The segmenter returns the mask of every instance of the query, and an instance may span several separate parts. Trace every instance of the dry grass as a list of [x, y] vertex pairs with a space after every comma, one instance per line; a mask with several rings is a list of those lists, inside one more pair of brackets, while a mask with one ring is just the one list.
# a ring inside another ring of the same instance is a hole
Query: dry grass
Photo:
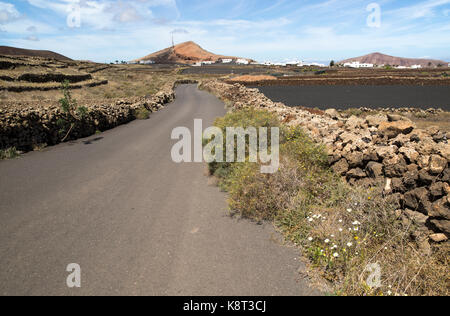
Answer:
[[[278, 172], [272, 175], [260, 174], [260, 165], [248, 163], [212, 165], [212, 170], [221, 180], [220, 185], [229, 192], [229, 205], [232, 213], [258, 221], [267, 220], [274, 221], [287, 240], [299, 246], [311, 264], [311, 273], [320, 275], [331, 283], [334, 289], [332, 294], [343, 295], [409, 296], [416, 295], [449, 295], [448, 259], [449, 255], [449, 243], [432, 246], [431, 255], [422, 250], [412, 236], [419, 236], [418, 229], [412, 224], [401, 220], [398, 215], [396, 202], [383, 196], [381, 187], [366, 189], [352, 187], [331, 172], [326, 163], [326, 156], [322, 147], [315, 144], [297, 127], [288, 129], [282, 127], [281, 146], [281, 164]], [[235, 127], [240, 119], [243, 126], [248, 126], [249, 118], [244, 115], [229, 114], [222, 121], [233, 121]], [[374, 287], [370, 281], [368, 268], [374, 265], [380, 269], [380, 282]], [[250, 122], [258, 122], [258, 118], [253, 116]], [[261, 113], [266, 121], [268, 113]], [[221, 120], [217, 126], [222, 127]]]
[[277, 78], [273, 76], [263, 75], [243, 75], [245, 76], [240, 76], [230, 79], [230, 81], [235, 82], [245, 82], [247, 83], [256, 82], [268, 80], [277, 80]]

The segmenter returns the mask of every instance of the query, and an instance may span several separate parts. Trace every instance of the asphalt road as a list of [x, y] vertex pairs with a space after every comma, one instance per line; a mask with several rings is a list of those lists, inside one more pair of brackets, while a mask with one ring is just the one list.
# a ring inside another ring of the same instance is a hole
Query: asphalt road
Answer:
[[269, 98], [276, 102], [282, 102], [289, 106], [303, 106], [325, 110], [330, 108], [343, 109], [366, 107], [374, 109], [390, 107], [394, 108], [409, 107], [424, 109], [435, 108], [441, 108], [446, 111], [450, 111], [450, 87], [446, 86], [266, 86], [262, 87], [256, 87]]
[[[173, 127], [185, 126], [193, 129], [193, 118], [203, 118], [205, 128], [217, 117], [225, 114], [224, 105], [213, 96], [197, 90], [195, 86], [188, 85], [177, 88], [177, 100], [145, 121], [137, 121], [89, 138], [49, 148], [42, 152], [29, 153], [18, 159], [0, 162], [0, 295], [264, 295], [307, 295], [312, 293], [298, 272], [303, 267], [298, 258], [298, 250], [280, 245], [279, 238], [270, 224], [257, 225], [248, 221], [232, 219], [227, 214], [226, 195], [208, 183], [204, 164], [174, 164], [169, 153], [175, 141], [170, 139]], [[66, 285], [66, 268], [71, 262], [81, 265], [81, 288], [69, 289]]]

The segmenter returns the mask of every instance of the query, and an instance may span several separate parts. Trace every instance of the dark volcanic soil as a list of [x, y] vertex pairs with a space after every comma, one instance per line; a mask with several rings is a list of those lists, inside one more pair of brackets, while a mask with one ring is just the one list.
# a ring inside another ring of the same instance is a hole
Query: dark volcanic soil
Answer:
[[342, 109], [365, 107], [376, 109], [377, 108], [393, 108], [412, 107], [424, 109], [435, 108], [441, 108], [446, 111], [450, 111], [450, 86], [265, 86], [263, 87], [256, 87], [269, 98], [277, 102], [282, 102], [289, 106], [302, 106], [322, 109], [323, 110], [331, 108]]

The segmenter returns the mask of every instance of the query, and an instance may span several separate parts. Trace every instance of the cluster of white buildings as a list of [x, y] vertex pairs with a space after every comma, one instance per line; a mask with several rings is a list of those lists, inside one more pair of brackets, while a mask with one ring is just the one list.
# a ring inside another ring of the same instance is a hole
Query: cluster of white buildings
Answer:
[[344, 63], [344, 67], [355, 68], [374, 68], [375, 65], [374, 64], [366, 63], [361, 63], [357, 61], [356, 62], [346, 63]]
[[396, 67], [396, 69], [420, 69], [423, 67], [420, 65], [412, 65], [411, 67], [401, 66]]
[[284, 62], [273, 62], [267, 61], [260, 64], [260, 65], [271, 66], [279, 66], [283, 67], [292, 66], [302, 67], [307, 66], [322, 67], [326, 67], [326, 65], [324, 64], [312, 62], [310, 63], [305, 62], [296, 60], [292, 61]]
[[221, 59], [218, 61], [200, 61], [192, 65], [195, 67], [200, 67], [206, 65], [210, 65], [218, 63], [226, 64], [230, 64], [234, 62], [239, 65], [249, 65], [250, 63], [250, 61], [246, 59], [242, 59], [240, 58], [235, 60], [230, 58], [223, 58], [225, 59]]
[[142, 60], [140, 61], [131, 61], [126, 63], [129, 64], [137, 64], [148, 65], [155, 64], [156, 62], [152, 60]]
[[[378, 66], [373, 64], [367, 63], [361, 63], [357, 61], [354, 62], [346, 63], [345, 62], [343, 66], [345, 67], [352, 68], [373, 68]], [[412, 65], [411, 67], [401, 66], [394, 67], [397, 69], [420, 69], [423, 67], [420, 65]], [[379, 67], [382, 67], [386, 65], [384, 65], [379, 65]]]

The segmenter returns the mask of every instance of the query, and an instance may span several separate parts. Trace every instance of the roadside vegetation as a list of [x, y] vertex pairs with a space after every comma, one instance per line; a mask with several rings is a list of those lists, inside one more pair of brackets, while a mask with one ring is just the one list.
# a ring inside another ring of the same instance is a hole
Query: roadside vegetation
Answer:
[[19, 154], [16, 149], [17, 148], [12, 147], [7, 149], [1, 150], [0, 151], [0, 160], [13, 159], [18, 157], [19, 155]]
[[213, 163], [209, 165], [210, 173], [218, 178], [220, 187], [229, 193], [229, 206], [232, 214], [256, 221], [272, 221], [284, 236], [287, 242], [293, 243], [301, 248], [304, 255], [309, 259], [311, 272], [318, 273], [331, 284], [335, 295], [409, 296], [416, 295], [449, 295], [448, 257], [449, 249], [448, 244], [433, 246], [432, 255], [424, 255], [410, 236], [415, 227], [403, 225], [396, 211], [396, 204], [384, 197], [380, 188], [366, 189], [351, 187], [329, 169], [327, 156], [323, 147], [313, 142], [300, 127], [289, 127], [280, 123], [275, 115], [266, 111], [251, 109], [245, 109], [229, 113], [216, 121], [215, 125], [223, 130], [227, 127], [280, 127], [280, 167], [278, 172], [272, 175], [260, 173], [260, 165], [255, 163]]
[[143, 107], [136, 110], [135, 115], [136, 119], [141, 120], [146, 120], [150, 118], [150, 111]]
[[63, 97], [59, 101], [62, 110], [67, 116], [58, 120], [57, 124], [60, 128], [59, 133], [60, 135], [64, 135], [61, 141], [63, 142], [67, 139], [74, 128], [78, 125], [80, 125], [82, 120], [86, 117], [88, 113], [88, 109], [83, 106], [78, 106], [77, 101], [73, 99], [70, 91], [70, 84], [68, 81], [64, 81], [61, 88], [63, 93]]

